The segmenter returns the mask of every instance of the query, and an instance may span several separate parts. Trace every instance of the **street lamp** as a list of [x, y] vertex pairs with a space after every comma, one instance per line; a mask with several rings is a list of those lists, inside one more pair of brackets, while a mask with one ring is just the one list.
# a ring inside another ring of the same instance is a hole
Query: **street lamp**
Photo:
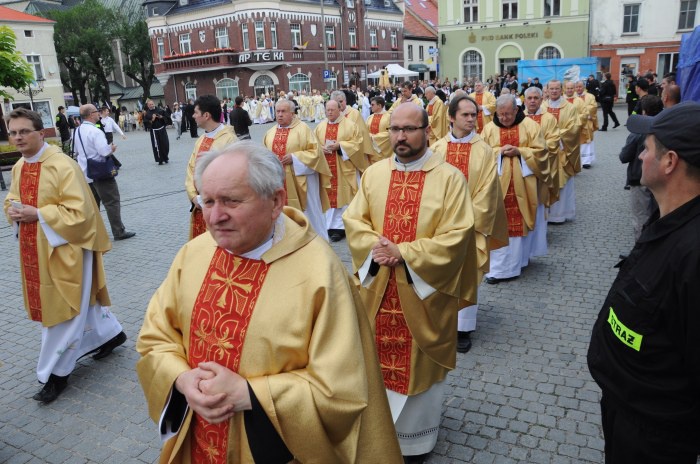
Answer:
[[45, 79], [42, 77], [38, 78], [35, 82], [37, 87], [33, 89], [30, 83], [25, 90], [18, 90], [18, 92], [29, 97], [30, 99], [31, 110], [34, 111], [34, 104], [33, 97], [42, 92], [44, 88]]

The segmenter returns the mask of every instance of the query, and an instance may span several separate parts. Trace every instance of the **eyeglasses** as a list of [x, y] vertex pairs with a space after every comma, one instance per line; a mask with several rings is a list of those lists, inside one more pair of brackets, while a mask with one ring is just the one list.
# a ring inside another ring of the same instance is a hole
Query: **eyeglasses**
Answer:
[[18, 131], [9, 131], [8, 133], [10, 137], [15, 137], [19, 136], [24, 137], [28, 135], [33, 132], [37, 132], [39, 130], [22, 129]]
[[408, 135], [414, 133], [419, 130], [424, 129], [428, 126], [413, 126], [397, 127], [393, 126], [388, 128], [389, 132], [396, 135], [400, 133], [401, 132], [403, 132]]

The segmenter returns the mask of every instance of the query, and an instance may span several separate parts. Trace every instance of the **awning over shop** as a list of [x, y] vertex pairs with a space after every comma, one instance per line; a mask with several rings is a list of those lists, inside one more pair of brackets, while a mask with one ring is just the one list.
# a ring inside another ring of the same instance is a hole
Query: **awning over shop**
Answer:
[[409, 70], [421, 73], [427, 72], [431, 71], [427, 65], [423, 64], [409, 64], [408, 67]]

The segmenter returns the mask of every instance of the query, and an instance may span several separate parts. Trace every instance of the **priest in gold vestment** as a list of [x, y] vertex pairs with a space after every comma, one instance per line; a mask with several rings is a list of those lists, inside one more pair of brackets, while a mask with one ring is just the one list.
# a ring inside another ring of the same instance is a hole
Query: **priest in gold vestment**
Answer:
[[159, 426], [164, 443], [160, 462], [273, 463], [402, 463], [373, 345], [371, 330], [349, 275], [331, 248], [313, 232], [303, 214], [294, 208], [284, 206], [284, 172], [276, 156], [258, 144], [240, 141], [221, 152], [207, 153], [197, 164], [195, 178], [202, 197], [208, 232], [187, 243], [178, 253], [165, 280], [151, 300], [136, 347], [142, 357], [135, 366], [147, 400], [150, 416]]
[[429, 125], [431, 128], [429, 135], [429, 146], [431, 146], [438, 140], [442, 139], [449, 131], [449, 122], [447, 112], [447, 108], [442, 100], [437, 96], [435, 88], [429, 85], [425, 90], [425, 96], [428, 101], [426, 108], [429, 116]]
[[[462, 172], [467, 180], [474, 212], [476, 246], [477, 250], [478, 279], [479, 283], [489, 270], [490, 251], [508, 245], [507, 219], [495, 159], [491, 149], [475, 131], [478, 106], [472, 98], [463, 93], [453, 98], [448, 109], [452, 130], [449, 134], [431, 146], [431, 150]], [[470, 335], [476, 328], [478, 303], [459, 310], [458, 319], [458, 331], [457, 352], [467, 353], [471, 347]]]
[[493, 148], [493, 155], [496, 159], [507, 216], [509, 243], [507, 247], [491, 251], [490, 258], [490, 269], [486, 276], [486, 283], [493, 284], [520, 276], [521, 268], [527, 265], [525, 258], [530, 256], [524, 249], [524, 237], [534, 230], [538, 200], [537, 179], [546, 178], [549, 174], [549, 154], [545, 148], [545, 142], [537, 123], [526, 117], [516, 102], [515, 96], [508, 94], [497, 98], [495, 119], [485, 127], [482, 133], [483, 140]]
[[375, 162], [390, 157], [393, 153], [390, 141], [388, 129], [390, 122], [390, 115], [385, 109], [385, 99], [380, 96], [374, 96], [370, 102], [372, 113], [365, 122], [371, 135], [375, 154], [370, 161]]
[[331, 99], [338, 102], [340, 111], [342, 116], [351, 121], [357, 126], [360, 136], [362, 149], [367, 159], [371, 161], [375, 155], [375, 151], [372, 143], [372, 139], [364, 119], [361, 114], [357, 109], [347, 105], [347, 97], [345, 92], [338, 90], [331, 92]]
[[483, 82], [479, 81], [475, 81], [474, 88], [475, 92], [469, 95], [471, 97], [476, 101], [479, 106], [479, 110], [477, 118], [477, 132], [481, 133], [486, 125], [493, 120], [493, 116], [496, 110], [496, 97], [489, 91], [485, 88]]
[[423, 100], [416, 95], [413, 91], [413, 84], [409, 81], [404, 81], [400, 86], [400, 91], [401, 95], [392, 105], [389, 110], [389, 113], [391, 113], [403, 103], [411, 103], [423, 108], [424, 104]]
[[548, 156], [549, 175], [544, 177], [538, 177], [538, 203], [536, 215], [535, 228], [525, 239], [527, 245], [523, 247], [525, 254], [523, 261], [528, 260], [533, 257], [545, 256], [548, 252], [547, 237], [547, 222], [545, 212], [545, 208], [550, 206], [559, 196], [558, 174], [560, 145], [560, 137], [556, 119], [553, 115], [543, 110], [541, 106], [543, 99], [543, 91], [537, 87], [531, 86], [524, 91], [525, 103], [525, 115], [538, 124], [545, 140], [546, 149]]
[[330, 241], [337, 242], [345, 236], [342, 214], [356, 194], [360, 177], [369, 164], [367, 157], [364, 152], [362, 135], [357, 125], [342, 115], [338, 101], [331, 99], [326, 104], [326, 110], [327, 120], [322, 121], [315, 129], [315, 134], [321, 146], [332, 175], [330, 188], [327, 189], [330, 204], [330, 208], [326, 211], [326, 225]]
[[581, 171], [580, 134], [583, 114], [579, 111], [580, 107], [569, 102], [562, 95], [562, 83], [557, 80], [552, 80], [547, 83], [549, 99], [542, 103], [542, 108], [556, 117], [559, 129], [562, 148], [559, 159], [559, 199], [549, 207], [548, 222], [553, 223], [562, 223], [566, 221], [575, 219], [575, 191], [574, 176]]
[[291, 206], [304, 212], [316, 233], [327, 241], [328, 237], [324, 213], [329, 207], [327, 190], [330, 186], [331, 172], [314, 132], [294, 114], [294, 103], [290, 100], [280, 99], [275, 106], [277, 126], [268, 130], [263, 139], [263, 144], [278, 156], [285, 169], [285, 188], [287, 205]]
[[211, 94], [198, 97], [194, 104], [193, 118], [199, 128], [204, 129], [204, 134], [200, 136], [196, 142], [188, 163], [185, 182], [186, 192], [190, 201], [190, 223], [189, 240], [207, 231], [203, 218], [201, 206], [198, 200], [198, 193], [194, 181], [195, 162], [205, 153], [212, 150], [219, 150], [238, 140], [233, 126], [224, 124], [220, 122], [222, 108], [219, 99]]
[[30, 319], [42, 324], [42, 339], [37, 368], [37, 378], [45, 386], [32, 398], [43, 403], [54, 401], [66, 387], [68, 379], [78, 359], [94, 351], [96, 359], [104, 358], [127, 339], [121, 326], [108, 307], [110, 303], [103, 266], [102, 255], [112, 248], [106, 230], [93, 196], [78, 164], [64, 154], [60, 148], [45, 143], [41, 116], [35, 112], [21, 108], [10, 112], [8, 123], [10, 140], [22, 154], [22, 158], [13, 166], [10, 190], [4, 201], [4, 211], [13, 227], [13, 234], [18, 240], [24, 304]]
[[477, 276], [476, 247], [474, 239], [474, 216], [465, 176], [427, 148], [427, 112], [416, 105], [399, 106], [391, 115], [391, 139], [395, 155], [370, 166], [362, 177], [360, 190], [343, 216], [355, 271], [361, 283], [361, 295], [375, 333], [378, 355], [402, 453], [411, 462], [418, 462], [435, 447], [439, 427], [445, 376], [456, 364], [456, 327], [458, 310], [476, 301]]
[[585, 113], [584, 123], [582, 127], [580, 138], [581, 148], [581, 163], [583, 168], [587, 169], [591, 167], [595, 160], [594, 134], [598, 129], [598, 123], [597, 114], [598, 106], [594, 95], [586, 91], [585, 85], [584, 81], [579, 81], [575, 83], [575, 96], [579, 98], [583, 101], [585, 108]]

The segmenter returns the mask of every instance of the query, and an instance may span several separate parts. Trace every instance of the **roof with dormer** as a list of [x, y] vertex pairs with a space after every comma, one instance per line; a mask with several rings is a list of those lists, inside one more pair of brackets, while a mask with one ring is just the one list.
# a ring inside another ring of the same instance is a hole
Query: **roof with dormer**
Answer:
[[438, 9], [436, 0], [405, 0], [406, 12], [404, 19], [404, 35], [408, 37], [426, 38], [437, 39]]
[[8, 7], [0, 6], [0, 22], [11, 22], [34, 23], [55, 23], [55, 21], [40, 17], [31, 15], [26, 13], [9, 8]]

